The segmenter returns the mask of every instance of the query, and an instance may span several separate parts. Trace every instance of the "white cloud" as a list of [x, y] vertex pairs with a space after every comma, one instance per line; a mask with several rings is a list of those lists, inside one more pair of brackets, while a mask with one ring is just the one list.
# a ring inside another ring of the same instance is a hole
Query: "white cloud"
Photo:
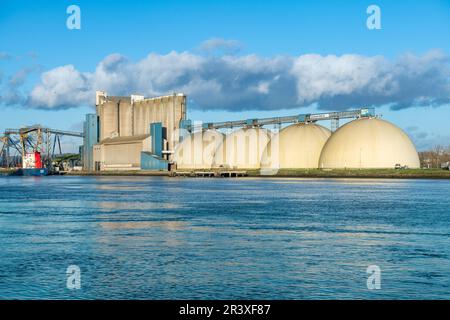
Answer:
[[[11, 106], [24, 104], [26, 99], [26, 94], [21, 90], [21, 86], [25, 84], [29, 77], [33, 72], [39, 71], [40, 68], [37, 64], [32, 66], [27, 66], [20, 69], [11, 75], [7, 77], [8, 81], [5, 82], [2, 88], [0, 88], [0, 103], [4, 105]], [[0, 69], [0, 86], [2, 83], [3, 77], [3, 73]]]
[[33, 66], [25, 67], [19, 70], [12, 75], [9, 80], [9, 85], [13, 87], [18, 87], [24, 84], [30, 74], [38, 70], [39, 70], [39, 66], [34, 65], [36, 66]]
[[383, 93], [383, 88], [379, 84], [386, 82], [384, 76], [388, 68], [388, 63], [381, 57], [366, 57], [358, 55], [344, 55], [339, 57], [334, 55], [324, 56], [313, 54], [299, 56], [295, 61], [292, 72], [296, 77], [297, 81], [298, 100], [300, 104], [336, 96], [344, 96], [367, 88], [378, 93]]
[[200, 48], [200, 50], [210, 53], [219, 52], [229, 54], [237, 53], [238, 51], [242, 50], [243, 46], [239, 41], [235, 40], [228, 40], [221, 38], [212, 38], [210, 39], [205, 41], [201, 43]]
[[186, 93], [190, 100], [190, 108], [196, 108], [212, 110], [217, 109], [236, 111], [253, 109], [268, 110], [306, 106], [316, 102], [321, 109], [336, 110], [358, 107], [390, 104], [394, 110], [412, 106], [433, 105], [437, 106], [450, 102], [450, 73], [449, 58], [440, 51], [431, 51], [421, 56], [406, 54], [392, 62], [381, 56], [372, 57], [350, 54], [340, 56], [309, 54], [297, 56], [280, 56], [266, 58], [255, 55], [235, 56], [204, 56], [186, 52], [173, 52], [164, 55], [153, 53], [138, 62], [130, 61], [119, 54], [111, 54], [98, 63], [96, 69], [90, 72], [81, 72], [71, 65], [62, 66], [43, 73], [40, 81], [31, 91], [28, 98], [28, 106], [48, 109], [57, 108], [67, 108], [93, 104], [95, 90], [105, 90], [112, 95], [126, 95], [137, 93], [152, 96], [170, 93], [174, 91]]
[[58, 67], [49, 71], [45, 72], [41, 75], [41, 82], [32, 89], [29, 96], [28, 102], [31, 107], [35, 107], [48, 109], [61, 108], [67, 108], [74, 107], [85, 104], [92, 104], [95, 98], [92, 79], [94, 74], [88, 73], [84, 74], [76, 70], [73, 65], [65, 65], [67, 66]]

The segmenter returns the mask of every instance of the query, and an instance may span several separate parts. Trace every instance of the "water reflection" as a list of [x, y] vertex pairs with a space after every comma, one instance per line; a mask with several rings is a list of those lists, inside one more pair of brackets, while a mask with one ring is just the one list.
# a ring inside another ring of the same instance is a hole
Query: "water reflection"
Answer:
[[[349, 179], [257, 179], [173, 179], [158, 177], [49, 177], [45, 179], [26, 179], [2, 177], [0, 181], [0, 244], [0, 298], [63, 298], [86, 299], [100, 298], [175, 299], [226, 299], [249, 298], [260, 299], [349, 298], [449, 298], [450, 271], [450, 214], [449, 181]], [[79, 264], [83, 273], [83, 291], [68, 292], [64, 285], [65, 268], [70, 264]], [[383, 273], [383, 290], [376, 292], [366, 290], [366, 269], [369, 264], [379, 264]]]
[[187, 225], [186, 223], [179, 221], [125, 221], [127, 222], [121, 221], [119, 222], [115, 221], [113, 222], [100, 222], [99, 224], [102, 228], [111, 230], [124, 229], [140, 229], [161, 228], [170, 231], [185, 229]]
[[118, 202], [111, 201], [109, 202], [101, 201], [99, 202], [92, 202], [91, 205], [93, 206], [97, 206], [102, 209], [126, 210], [140, 210], [163, 209], [172, 209], [181, 208], [181, 204], [170, 203], [146, 202], [124, 202], [126, 201]]

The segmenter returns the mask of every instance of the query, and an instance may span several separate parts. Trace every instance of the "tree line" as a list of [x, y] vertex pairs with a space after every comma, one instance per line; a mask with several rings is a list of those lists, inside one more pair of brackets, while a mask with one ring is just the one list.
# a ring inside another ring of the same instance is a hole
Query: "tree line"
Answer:
[[419, 152], [419, 156], [422, 168], [441, 168], [441, 165], [450, 162], [450, 145], [448, 146], [437, 145], [430, 150], [426, 151]]

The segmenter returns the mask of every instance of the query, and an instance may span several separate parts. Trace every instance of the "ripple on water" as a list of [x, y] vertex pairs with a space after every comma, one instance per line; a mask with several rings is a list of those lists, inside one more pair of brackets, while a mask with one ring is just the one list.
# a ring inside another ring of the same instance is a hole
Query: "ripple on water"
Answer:
[[[139, 299], [306, 299], [310, 298], [449, 299], [450, 275], [450, 199], [448, 195], [450, 181], [349, 179], [173, 179], [161, 177], [49, 177], [45, 179], [27, 179], [0, 177], [0, 244], [0, 298]], [[382, 271], [382, 290], [375, 292], [366, 289], [366, 267], [372, 264], [379, 265]], [[66, 290], [66, 269], [69, 264], [79, 265], [82, 273], [82, 291]]]

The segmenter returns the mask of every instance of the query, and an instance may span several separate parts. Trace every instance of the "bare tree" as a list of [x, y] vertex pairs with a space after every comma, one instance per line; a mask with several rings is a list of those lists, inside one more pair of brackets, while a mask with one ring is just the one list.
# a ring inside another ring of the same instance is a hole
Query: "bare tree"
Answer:
[[428, 167], [435, 168], [440, 168], [442, 163], [450, 162], [450, 144], [446, 147], [441, 145], [437, 145], [431, 149], [427, 151], [419, 152], [419, 158], [421, 163], [421, 167], [430, 168]]

